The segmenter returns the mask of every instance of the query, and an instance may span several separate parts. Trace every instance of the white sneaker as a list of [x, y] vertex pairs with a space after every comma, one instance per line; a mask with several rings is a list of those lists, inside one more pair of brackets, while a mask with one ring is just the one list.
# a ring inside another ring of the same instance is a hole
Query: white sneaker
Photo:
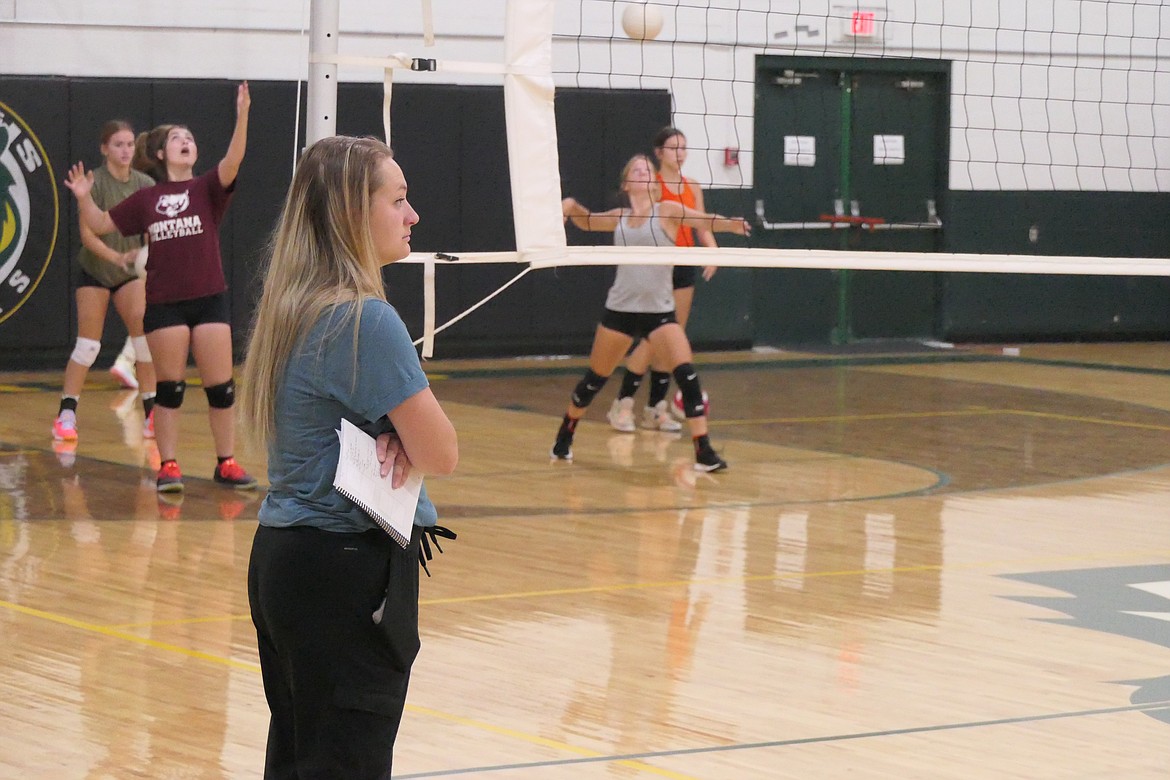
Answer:
[[621, 432], [634, 432], [636, 428], [633, 410], [634, 401], [632, 397], [614, 400], [606, 416], [612, 428]]
[[122, 354], [119, 354], [114, 363], [109, 370], [110, 374], [124, 387], [128, 389], [137, 389], [139, 386], [136, 376], [136, 368], [134, 363]]
[[649, 406], [644, 407], [642, 418], [642, 427], [646, 429], [673, 433], [681, 430], [681, 424], [668, 413], [666, 400], [662, 400], [653, 407]]

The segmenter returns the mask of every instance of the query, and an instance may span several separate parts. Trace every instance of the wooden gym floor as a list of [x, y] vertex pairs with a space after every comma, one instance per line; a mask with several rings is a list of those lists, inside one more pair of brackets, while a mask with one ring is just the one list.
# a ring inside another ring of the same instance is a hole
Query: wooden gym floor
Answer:
[[[549, 463], [548, 448], [581, 361], [432, 362], [432, 385], [460, 431], [462, 459], [456, 476], [428, 483], [445, 522], [459, 533], [421, 585], [423, 643], [396, 752], [396, 777], [566, 778], [1165, 778], [1170, 776], [1170, 343], [1024, 346], [1016, 357], [996, 348], [699, 356], [702, 379], [713, 400], [712, 436], [732, 465], [725, 474], [695, 476], [686, 441], [659, 433], [618, 434], [603, 422], [615, 383], [605, 389], [578, 432], [574, 464]], [[189, 483], [181, 503], [161, 503], [154, 491], [136, 403], [94, 370], [80, 408], [81, 444], [72, 452], [53, 448], [49, 435], [60, 380], [56, 374], [4, 374], [0, 385], [0, 778], [255, 778], [260, 776], [267, 721], [244, 578], [258, 499], [215, 487], [203, 396], [196, 387], [184, 408], [181, 462]], [[244, 464], [263, 475], [263, 462], [241, 452]]]

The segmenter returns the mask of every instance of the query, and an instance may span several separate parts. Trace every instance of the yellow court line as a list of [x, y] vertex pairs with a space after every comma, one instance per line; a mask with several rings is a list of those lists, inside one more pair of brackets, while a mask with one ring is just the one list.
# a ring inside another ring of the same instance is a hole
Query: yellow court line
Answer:
[[1170, 560], [1170, 549], [1160, 550], [1138, 550], [1130, 552], [1102, 553], [1021, 559], [983, 561], [964, 564], [943, 564], [897, 567], [809, 572], [788, 572], [730, 577], [631, 583], [552, 590], [517, 592], [437, 599], [420, 600], [419, 605], [442, 605], [567, 595], [583, 595], [593, 593], [659, 589], [705, 585], [728, 585], [805, 578], [820, 578], [923, 571], [966, 570], [1011, 566], [1015, 568], [1054, 563], [1065, 563], [1124, 558], [1139, 558], [1165, 556]]
[[1170, 431], [1170, 426], [1134, 422], [1107, 420], [1096, 418], [1035, 411], [1017, 410], [1001, 410], [1002, 414], [1029, 416], [1095, 424], [1163, 431]]
[[215, 655], [169, 643], [162, 642], [114, 628], [78, 620], [61, 615], [0, 600], [0, 607], [33, 617], [102, 635], [131, 642], [156, 649], [163, 650], [214, 663], [258, 672], [260, 668], [258, 664], [240, 661]]
[[709, 426], [728, 426], [791, 423], [839, 422], [901, 419], [922, 419], [938, 417], [950, 417], [995, 414], [998, 410], [975, 407], [967, 410], [960, 410], [929, 412], [912, 412], [814, 416], [769, 418], [757, 418], [742, 420], [709, 420]]
[[[448, 604], [501, 599], [539, 597], [545, 595], [560, 595], [711, 584], [736, 584], [803, 577], [815, 578], [839, 576], [855, 576], [876, 573], [942, 570], [964, 570], [1010, 565], [1014, 568], [1049, 563], [1081, 562], [1114, 558], [1148, 558], [1154, 556], [1170, 556], [1170, 549], [1069, 556], [1054, 556], [1039, 558], [975, 562], [967, 564], [935, 565], [830, 571], [805, 573], [791, 572], [741, 577], [624, 584], [617, 585], [443, 599], [421, 600], [420, 605]], [[67, 626], [213, 663], [256, 672], [260, 671], [259, 665], [161, 642], [127, 632], [0, 600], [0, 607]], [[430, 708], [409, 704], [405, 707], [415, 713], [560, 751], [586, 757], [604, 759], [607, 755], [589, 749]], [[680, 780], [696, 780], [690, 776], [659, 768], [636, 760], [623, 759], [610, 762], [644, 773]], [[199, 618], [188, 621], [167, 621], [168, 625], [238, 619], [245, 619], [249, 616], [227, 616], [219, 618]]]
[[[1073, 563], [1101, 560], [1166, 556], [1170, 560], [1170, 549], [1158, 550], [1142, 550], [1001, 560], [979, 561], [963, 564], [933, 564], [873, 569], [854, 569], [808, 572], [781, 572], [757, 575], [611, 584], [571, 588], [523, 591], [419, 600], [419, 606], [431, 606], [541, 598], [553, 596], [570, 596], [710, 585], [730, 585], [805, 578], [811, 579], [929, 571], [986, 569], [997, 567], [1017, 568], [1056, 563]], [[172, 626], [227, 621], [250, 620], [250, 614], [210, 616], [197, 618], [124, 625], [119, 628], [130, 627]], [[63, 617], [59, 622], [70, 624], [75, 622]], [[76, 622], [81, 628], [90, 625]], [[9, 604], [0, 600], [0, 607]]]
[[[259, 665], [190, 649], [169, 643], [161, 642], [109, 627], [78, 620], [61, 615], [0, 600], [0, 607], [30, 616], [112, 638], [125, 640], [156, 649], [175, 653], [220, 665], [243, 669], [258, 673], [262, 670]], [[472, 727], [528, 743], [552, 748], [559, 751], [581, 756], [604, 759], [606, 754], [539, 736], [422, 706], [407, 704], [406, 708], [413, 712], [453, 723]], [[611, 762], [645, 773], [678, 780], [697, 780], [691, 776], [656, 767], [636, 760], [624, 759]], [[208, 622], [213, 619], [204, 618], [188, 622]], [[181, 621], [173, 621], [168, 624], [175, 624]]]

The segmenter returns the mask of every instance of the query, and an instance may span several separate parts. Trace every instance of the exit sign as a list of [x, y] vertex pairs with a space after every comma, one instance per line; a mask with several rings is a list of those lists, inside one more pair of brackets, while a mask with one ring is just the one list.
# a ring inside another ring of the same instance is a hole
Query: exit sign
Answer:
[[890, 15], [885, 3], [874, 0], [830, 0], [830, 14], [832, 18], [831, 42], [842, 44], [853, 50], [886, 47], [886, 22]]
[[871, 11], [852, 11], [851, 18], [850, 32], [852, 36], [870, 38], [875, 35], [875, 12]]

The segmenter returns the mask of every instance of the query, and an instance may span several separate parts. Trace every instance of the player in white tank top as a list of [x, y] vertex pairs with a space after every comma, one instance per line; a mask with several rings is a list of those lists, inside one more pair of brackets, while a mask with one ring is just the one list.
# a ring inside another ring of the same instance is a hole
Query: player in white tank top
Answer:
[[[637, 337], [646, 337], [657, 353], [667, 357], [684, 398], [687, 421], [695, 448], [695, 469], [706, 472], [724, 469], [728, 465], [714, 450], [709, 441], [705, 408], [689, 342], [674, 316], [670, 266], [631, 266], [620, 266], [608, 296], [606, 312], [597, 330], [590, 355], [590, 368], [575, 388], [552, 450], [553, 459], [572, 460], [571, 447], [576, 424]], [[673, 245], [672, 237], [682, 225], [747, 235], [751, 225], [745, 220], [698, 212], [674, 202], [660, 203], [652, 162], [645, 155], [636, 155], [624, 167], [621, 186], [630, 206], [593, 213], [571, 197], [563, 200], [563, 215], [582, 231], [613, 232], [616, 245], [632, 246]]]

